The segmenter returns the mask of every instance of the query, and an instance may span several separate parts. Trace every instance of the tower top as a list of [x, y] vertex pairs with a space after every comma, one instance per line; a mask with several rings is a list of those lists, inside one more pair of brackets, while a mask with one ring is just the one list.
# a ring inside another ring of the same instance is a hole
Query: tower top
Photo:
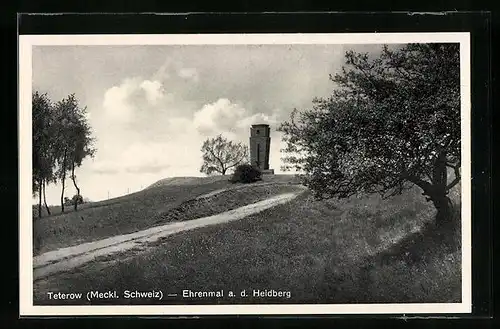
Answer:
[[250, 133], [250, 137], [269, 137], [270, 135], [270, 128], [268, 124], [255, 124], [251, 126]]

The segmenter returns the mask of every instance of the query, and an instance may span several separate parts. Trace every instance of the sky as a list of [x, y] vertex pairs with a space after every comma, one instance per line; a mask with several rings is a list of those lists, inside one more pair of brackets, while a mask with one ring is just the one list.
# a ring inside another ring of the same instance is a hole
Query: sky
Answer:
[[[142, 45], [138, 46], [34, 46], [32, 55], [33, 67], [33, 89], [46, 94], [55, 102], [73, 93], [87, 111], [97, 151], [94, 158], [85, 159], [81, 167], [77, 169], [77, 180], [83, 197], [96, 201], [119, 196], [137, 191], [163, 178], [183, 176], [204, 176], [199, 170], [202, 164], [201, 145], [208, 138], [221, 134], [229, 139], [248, 144], [250, 125], [263, 122], [271, 126], [270, 168], [281, 174], [281, 135], [276, 130], [281, 122], [288, 120], [294, 107], [300, 110], [311, 108], [314, 97], [327, 97], [334, 87], [328, 76], [341, 70], [345, 53], [349, 49], [377, 53], [381, 47], [377, 45], [218, 45]], [[47, 187], [47, 203], [59, 204], [61, 186], [52, 184]], [[69, 179], [65, 195], [70, 197], [77, 192]]]

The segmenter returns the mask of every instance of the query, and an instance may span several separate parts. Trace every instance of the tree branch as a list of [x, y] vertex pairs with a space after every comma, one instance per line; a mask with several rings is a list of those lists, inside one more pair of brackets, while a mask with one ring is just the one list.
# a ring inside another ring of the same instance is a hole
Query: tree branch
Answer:
[[376, 91], [376, 92], [380, 92], [380, 91], [372, 80], [370, 76], [362, 69], [358, 66], [356, 64], [356, 68], [364, 75], [366, 79], [372, 86]]
[[241, 159], [237, 161], [231, 165], [230, 165], [225, 169], [227, 170], [232, 168], [235, 167], [241, 163], [243, 159]]
[[426, 194], [432, 190], [432, 184], [421, 179], [413, 175], [406, 175], [406, 177], [408, 180], [421, 188], [422, 188]]
[[411, 75], [401, 69], [401, 67], [396, 66], [394, 67], [397, 72], [405, 78], [406, 78], [406, 80], [412, 83], [414, 83], [414, 79], [410, 76]]
[[224, 165], [221, 159], [216, 155], [215, 154], [212, 148], [208, 148], [208, 151], [211, 153], [215, 160], [219, 162], [221, 166], [221, 170], [215, 170], [221, 174], [224, 169]]
[[457, 165], [453, 166], [447, 164], [448, 167], [452, 167], [454, 170], [455, 177], [453, 181], [449, 184], [446, 187], [447, 192], [449, 190], [459, 183], [461, 179], [460, 170], [460, 161]]
[[459, 177], [455, 177], [455, 178], [451, 183], [446, 186], [446, 190], [450, 190], [452, 188], [460, 182], [460, 175]]

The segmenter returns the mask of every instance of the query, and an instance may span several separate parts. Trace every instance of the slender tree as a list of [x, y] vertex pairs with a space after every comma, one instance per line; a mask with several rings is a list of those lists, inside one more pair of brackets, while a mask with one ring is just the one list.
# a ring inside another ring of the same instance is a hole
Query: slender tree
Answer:
[[[38, 195], [38, 217], [42, 217], [42, 197], [45, 193], [45, 186], [46, 182], [52, 180], [56, 164], [53, 155], [54, 148], [56, 147], [54, 139], [54, 113], [52, 103], [46, 94], [42, 94], [36, 91], [32, 95], [32, 174], [32, 181], [33, 195]], [[48, 213], [50, 214], [50, 209], [46, 207]]]
[[48, 215], [51, 215], [50, 207], [48, 206], [46, 198], [46, 187], [48, 183], [48, 180], [46, 179], [44, 179], [42, 183], [43, 185], [42, 184], [43, 197], [44, 205]]
[[[61, 212], [65, 211], [64, 195], [66, 186], [66, 181], [68, 173], [77, 191], [77, 195], [80, 196], [81, 190], [77, 183], [75, 169], [81, 166], [83, 159], [89, 156], [93, 156], [95, 152], [93, 145], [93, 139], [91, 135], [91, 129], [85, 115], [86, 109], [79, 106], [79, 102], [73, 93], [57, 103], [56, 107], [57, 109], [58, 121], [57, 138], [59, 147], [56, 154], [58, 166], [57, 174], [61, 183], [61, 194], [60, 198], [61, 206]], [[77, 210], [78, 202], [74, 201], [74, 209]]]
[[90, 126], [87, 121], [85, 114], [86, 108], [81, 108], [76, 106], [74, 115], [76, 116], [75, 125], [72, 129], [70, 137], [73, 145], [71, 153], [71, 178], [74, 186], [77, 192], [76, 196], [73, 200], [74, 210], [76, 211], [80, 200], [82, 199], [81, 194], [81, 190], [77, 183], [77, 179], [75, 169], [81, 166], [84, 159], [88, 157], [93, 157], [96, 151], [93, 147], [93, 142], [94, 140], [91, 135], [92, 134]]
[[[56, 153], [55, 148], [57, 148], [57, 145], [54, 138], [55, 132], [57, 125], [52, 122], [50, 132], [50, 148], [48, 156], [48, 161], [50, 164], [50, 170], [48, 170], [42, 182], [42, 186], [43, 200], [46, 211], [48, 215], [51, 215], [51, 210], [47, 203], [46, 192], [46, 187], [51, 183], [57, 183], [57, 174], [56, 176], [57, 164], [55, 155]], [[54, 116], [53, 112], [51, 116]]]
[[71, 119], [72, 103], [70, 99], [63, 99], [57, 103], [56, 107], [57, 109], [58, 121], [57, 138], [59, 147], [56, 154], [58, 165], [57, 175], [61, 185], [60, 204], [61, 202], [61, 212], [64, 213], [65, 209], [64, 195], [66, 186], [66, 176], [68, 169], [68, 154], [70, 146], [70, 142], [67, 137], [71, 128], [70, 122]]
[[203, 144], [201, 150], [203, 154], [203, 164], [200, 170], [200, 172], [210, 175], [214, 173], [218, 173], [222, 175], [226, 174], [228, 170], [237, 166], [242, 163], [246, 162], [248, 158], [248, 149], [246, 145], [228, 140], [220, 134], [214, 138], [208, 138]]
[[302, 112], [294, 111], [290, 121], [282, 123], [280, 129], [284, 134], [287, 155], [284, 159], [287, 167], [303, 172], [304, 183], [310, 187], [318, 198], [348, 197], [358, 193], [380, 193], [386, 197], [400, 193], [414, 185], [419, 187], [428, 201], [432, 202], [437, 210], [436, 223], [443, 223], [451, 218], [452, 203], [447, 195], [450, 189], [460, 182], [460, 64], [458, 44], [410, 44], [395, 48], [384, 47], [381, 56], [372, 59], [367, 53], [346, 52], [346, 64], [340, 73], [329, 77], [337, 85], [329, 98], [315, 99], [313, 108]]

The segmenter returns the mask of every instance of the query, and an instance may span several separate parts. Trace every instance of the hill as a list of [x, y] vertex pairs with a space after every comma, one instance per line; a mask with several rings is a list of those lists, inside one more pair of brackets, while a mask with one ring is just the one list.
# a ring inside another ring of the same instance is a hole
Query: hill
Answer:
[[167, 178], [157, 181], [146, 188], [153, 188], [161, 186], [175, 186], [194, 185], [198, 185], [211, 183], [226, 180], [227, 180], [231, 177], [222, 175], [218, 176], [206, 177], [177, 177]]
[[[175, 186], [198, 185], [209, 184], [218, 182], [223, 181], [227, 181], [230, 177], [230, 175], [217, 175], [219, 176], [199, 177], [177, 177], [167, 178], [157, 181], [146, 188], [153, 188], [161, 186]], [[295, 175], [285, 174], [277, 174], [273, 175], [263, 175], [263, 181], [267, 182], [280, 183], [299, 183], [298, 179]]]
[[[346, 200], [317, 201], [308, 191], [292, 201], [233, 222], [186, 231], [162, 238], [141, 248], [97, 259], [80, 268], [35, 282], [34, 304], [152, 304], [165, 302], [152, 299], [127, 299], [83, 301], [48, 301], [45, 292], [69, 290], [76, 292], [116, 290], [121, 296], [125, 290], [149, 291], [153, 290], [181, 294], [184, 289], [195, 291], [226, 291], [225, 298], [173, 299], [172, 304], [238, 303], [428, 303], [461, 302], [461, 238], [458, 219], [452, 227], [433, 227], [434, 210], [417, 188], [385, 201], [376, 195], [354, 197]], [[137, 200], [135, 205], [142, 208], [129, 217], [128, 222], [133, 223], [132, 218], [144, 220], [150, 225], [155, 224], [144, 214], [153, 214], [153, 207], [159, 213], [150, 217], [162, 221], [182, 220], [254, 202], [264, 194], [273, 195], [295, 188], [283, 177], [273, 177], [264, 184], [251, 185], [246, 189], [221, 181], [198, 185], [178, 185], [160, 184], [128, 200]], [[290, 292], [290, 298], [228, 298], [227, 290], [241, 291], [272, 290]], [[102, 224], [115, 217], [121, 220], [126, 211], [110, 207], [106, 213], [109, 217]], [[128, 209], [125, 201], [120, 208]], [[149, 206], [141, 206], [140, 202], [147, 202]], [[168, 195], [171, 203], [165, 203]]]
[[[116, 235], [130, 233], [175, 220], [186, 220], [227, 210], [250, 203], [258, 201], [275, 193], [287, 191], [289, 187], [281, 185], [296, 181], [294, 177], [289, 175], [264, 176], [263, 182], [249, 185], [231, 184], [225, 176], [207, 177], [168, 179], [162, 180], [141, 191], [113, 199], [86, 204], [76, 212], [58, 213], [40, 218], [35, 218], [33, 223], [34, 255], [60, 248], [96, 240]], [[248, 187], [246, 191], [238, 193], [228, 193], [214, 197], [209, 205], [206, 201], [194, 202], [202, 196], [209, 193], [221, 192], [239, 187]], [[277, 185], [262, 185], [270, 183]]]

